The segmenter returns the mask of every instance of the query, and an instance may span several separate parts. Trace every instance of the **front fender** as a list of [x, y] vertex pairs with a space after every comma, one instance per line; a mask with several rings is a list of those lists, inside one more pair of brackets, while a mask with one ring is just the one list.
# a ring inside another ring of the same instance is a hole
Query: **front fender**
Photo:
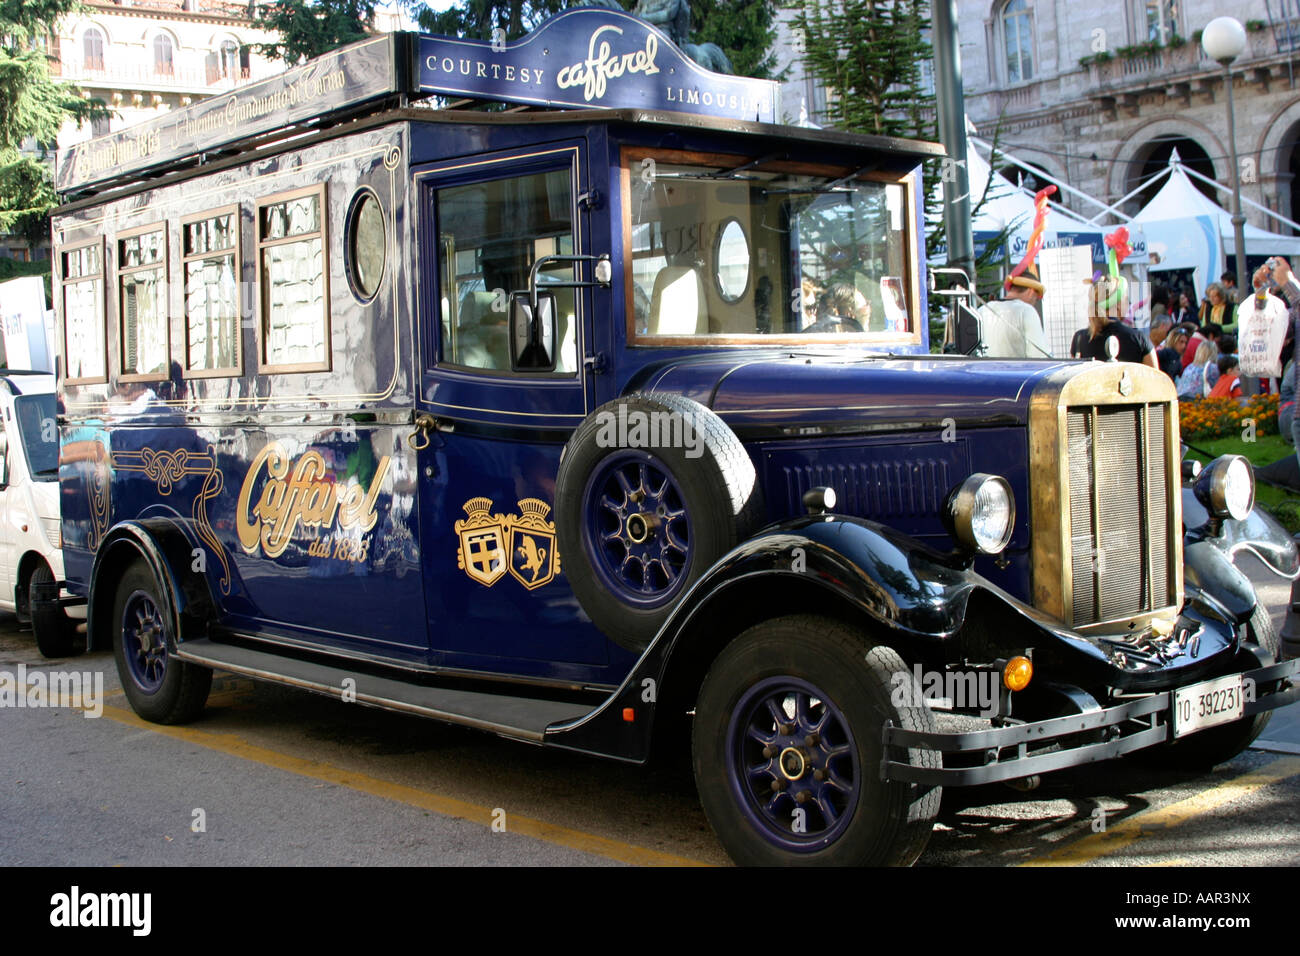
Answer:
[[1246, 551], [1254, 554], [1272, 571], [1282, 577], [1292, 580], [1300, 576], [1300, 553], [1291, 534], [1269, 513], [1256, 506], [1244, 520], [1223, 520], [1220, 534], [1211, 534], [1209, 513], [1196, 497], [1191, 488], [1183, 487], [1182, 492], [1183, 521], [1188, 540], [1207, 541], [1233, 561], [1237, 552]]
[[1223, 520], [1216, 531], [1207, 511], [1190, 488], [1182, 489], [1183, 519], [1186, 530], [1184, 540], [1184, 575], [1187, 600], [1213, 616], [1235, 625], [1246, 623], [1257, 604], [1256, 590], [1250, 580], [1235, 564], [1236, 555], [1243, 551], [1253, 554], [1270, 570], [1284, 578], [1293, 579], [1300, 575], [1300, 554], [1291, 535], [1267, 512], [1256, 507], [1244, 520]]
[[1109, 663], [1107, 652], [1064, 628], [1060, 623], [1013, 597], [948, 555], [942, 554], [891, 528], [860, 518], [829, 515], [798, 517], [769, 527], [725, 556], [689, 590], [618, 689], [600, 708], [576, 721], [548, 729], [545, 742], [559, 747], [638, 761], [646, 760], [656, 705], [664, 693], [685, 695], [691, 700], [709, 660], [736, 632], [735, 616], [746, 613], [745, 601], [775, 593], [785, 586], [802, 586], [800, 603], [786, 613], [817, 613], [819, 593], [879, 623], [900, 646], [909, 644], [918, 657], [938, 649], [964, 626], [971, 598], [978, 593], [993, 599], [981, 611], [1000, 621], [1004, 613], [1026, 626], [1025, 646], [1054, 637], [1065, 642], [1092, 667], [1103, 668]]

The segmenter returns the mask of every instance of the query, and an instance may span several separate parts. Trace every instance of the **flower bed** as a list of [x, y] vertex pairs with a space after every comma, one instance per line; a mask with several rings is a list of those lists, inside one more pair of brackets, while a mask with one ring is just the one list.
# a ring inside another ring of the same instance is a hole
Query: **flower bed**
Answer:
[[1232, 398], [1204, 398], [1179, 402], [1180, 431], [1184, 440], [1193, 440], [1238, 435], [1249, 427], [1248, 421], [1253, 420], [1256, 434], [1277, 434], [1279, 397], [1275, 394], [1253, 396], [1244, 403]]

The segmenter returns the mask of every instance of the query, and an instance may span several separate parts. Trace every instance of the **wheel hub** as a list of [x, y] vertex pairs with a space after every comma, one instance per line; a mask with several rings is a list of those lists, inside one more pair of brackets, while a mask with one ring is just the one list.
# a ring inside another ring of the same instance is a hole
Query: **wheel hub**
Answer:
[[635, 544], [643, 544], [653, 537], [660, 524], [658, 516], [652, 513], [639, 512], [628, 517], [626, 524], [626, 532], [629, 540]]
[[592, 544], [595, 569], [611, 591], [630, 604], [657, 606], [670, 599], [683, 587], [691, 556], [691, 526], [680, 489], [669, 470], [654, 457], [638, 450], [615, 456], [593, 475], [588, 487], [588, 524], [586, 532]]
[[781, 753], [778, 761], [780, 770], [787, 780], [794, 781], [799, 780], [807, 772], [808, 764], [804, 754], [794, 747], [787, 747]]

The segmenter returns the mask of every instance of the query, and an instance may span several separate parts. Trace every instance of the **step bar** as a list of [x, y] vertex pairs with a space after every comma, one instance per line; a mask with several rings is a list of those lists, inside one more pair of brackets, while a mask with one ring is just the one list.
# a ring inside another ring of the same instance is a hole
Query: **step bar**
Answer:
[[248, 647], [202, 639], [182, 642], [171, 656], [189, 663], [343, 699], [345, 678], [355, 682], [355, 703], [380, 709], [413, 714], [491, 732], [507, 738], [540, 744], [550, 726], [575, 722], [593, 711], [589, 705], [413, 684]]

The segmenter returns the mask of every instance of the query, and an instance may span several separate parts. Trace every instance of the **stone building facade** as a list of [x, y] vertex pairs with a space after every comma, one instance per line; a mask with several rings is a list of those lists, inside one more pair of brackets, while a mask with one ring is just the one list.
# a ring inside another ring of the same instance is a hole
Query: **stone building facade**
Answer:
[[[273, 35], [252, 27], [249, 4], [219, 0], [122, 0], [116, 3], [87, 2], [78, 14], [62, 20], [57, 34], [46, 42], [54, 77], [75, 84], [89, 96], [101, 99], [114, 113], [110, 119], [78, 127], [69, 122], [59, 136], [58, 146], [61, 150], [96, 135], [132, 125], [164, 112], [282, 71], [284, 62], [269, 60], [244, 49], [245, 44], [267, 42]], [[32, 249], [18, 236], [0, 236], [0, 255], [24, 259], [46, 257], [47, 243]]]
[[[1228, 12], [1247, 25], [1247, 49], [1233, 65], [1237, 150], [1245, 196], [1300, 221], [1300, 187], [1293, 194], [1292, 183], [1300, 158], [1300, 4], [1290, 0], [1100, 0], [1094, 3], [1021, 0], [959, 0], [959, 30], [967, 113], [985, 139], [997, 132], [1001, 143], [1020, 158], [1044, 170], [1046, 180], [1060, 180], [1110, 203], [1120, 199], [1166, 162], [1173, 147], [1187, 164], [1225, 185], [1232, 183], [1223, 68], [1205, 55], [1199, 44], [1199, 31], [1212, 19]], [[1285, 229], [1277, 221], [1247, 207], [1247, 220], [1275, 232]], [[1229, 193], [1203, 187], [1222, 207], [1230, 206]], [[1125, 202], [1128, 212], [1136, 211], [1145, 195]]]
[[[1107, 202], [1117, 201], [1164, 164], [1173, 148], [1190, 167], [1227, 186], [1231, 183], [1223, 70], [1200, 49], [1199, 32], [1212, 18], [1229, 13], [1247, 26], [1248, 48], [1233, 66], [1238, 155], [1243, 175], [1243, 195], [1300, 222], [1300, 184], [1292, 185], [1300, 166], [1300, 2], [1293, 0], [1097, 0], [958, 0], [959, 43], [967, 114], [985, 139], [993, 138], [1020, 159], [1043, 170], [1039, 179], [1066, 183]], [[793, 115], [804, 102], [814, 120], [826, 97], [799, 69], [798, 37], [791, 34], [784, 15], [777, 50], [791, 70], [783, 87], [783, 106]], [[1283, 225], [1247, 207], [1248, 221], [1274, 231], [1288, 231]], [[1207, 186], [1203, 189], [1227, 209], [1229, 194]], [[1090, 216], [1100, 210], [1069, 198], [1066, 204]], [[1126, 212], [1136, 212], [1146, 195], [1125, 202]]]

